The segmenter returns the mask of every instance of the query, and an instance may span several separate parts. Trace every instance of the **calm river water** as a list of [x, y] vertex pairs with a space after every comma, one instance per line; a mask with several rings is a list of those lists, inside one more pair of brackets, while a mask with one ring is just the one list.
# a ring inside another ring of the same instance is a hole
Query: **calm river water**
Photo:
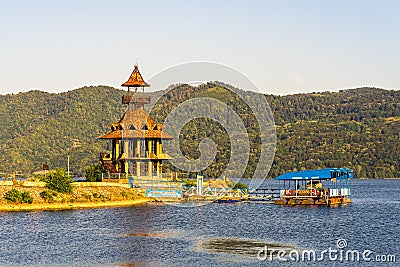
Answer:
[[[189, 208], [172, 205], [153, 203], [133, 207], [33, 212], [1, 213], [0, 234], [0, 266], [32, 265], [37, 266], [294, 266], [348, 266], [352, 265], [377, 266], [399, 265], [400, 259], [400, 180], [353, 180], [353, 203], [348, 206], [332, 208], [326, 207], [287, 207], [268, 204], [247, 203], [243, 204], [212, 204]], [[277, 247], [286, 249], [281, 256], [288, 261], [266, 258], [263, 251]], [[308, 258], [301, 258], [304, 250], [316, 252], [316, 259]], [[349, 250], [359, 252], [360, 260], [350, 257]], [[398, 263], [388, 262], [394, 260], [395, 255]], [[276, 187], [275, 181], [265, 181], [271, 183]], [[387, 261], [382, 263], [376, 260]]]

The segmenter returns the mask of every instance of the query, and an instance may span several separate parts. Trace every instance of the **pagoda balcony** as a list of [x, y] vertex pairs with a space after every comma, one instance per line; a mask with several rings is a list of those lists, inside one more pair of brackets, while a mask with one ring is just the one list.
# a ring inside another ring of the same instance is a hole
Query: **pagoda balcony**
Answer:
[[146, 159], [156, 160], [159, 159], [172, 159], [172, 157], [167, 154], [163, 153], [156, 155], [155, 153], [151, 152], [152, 153], [146, 152], [145, 154], [133, 153], [129, 155], [127, 156], [129, 157], [125, 157], [125, 153], [123, 153], [119, 159], [135, 160]]
[[122, 103], [124, 104], [128, 104], [132, 103], [138, 105], [142, 105], [149, 104], [151, 100], [151, 98], [143, 95], [144, 94], [138, 93], [133, 93], [129, 91], [122, 96]]

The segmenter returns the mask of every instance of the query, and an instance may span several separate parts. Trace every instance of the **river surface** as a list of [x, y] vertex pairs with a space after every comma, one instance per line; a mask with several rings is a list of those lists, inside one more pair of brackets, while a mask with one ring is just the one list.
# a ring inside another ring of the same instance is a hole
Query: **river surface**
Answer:
[[[397, 266], [400, 261], [400, 180], [353, 180], [352, 185], [352, 205], [336, 207], [288, 207], [269, 204], [246, 203], [240, 204], [212, 204], [189, 207], [156, 203], [151, 203], [131, 207], [53, 211], [1, 213], [0, 234], [0, 266], [21, 266], [25, 265], [40, 266], [311, 266]], [[304, 251], [316, 251], [316, 258], [301, 257]], [[360, 260], [347, 254], [349, 250], [359, 252]], [[264, 187], [276, 187], [275, 181], [268, 180], [264, 183]], [[276, 253], [283, 251], [278, 258]], [[376, 260], [387, 261], [383, 263]]]

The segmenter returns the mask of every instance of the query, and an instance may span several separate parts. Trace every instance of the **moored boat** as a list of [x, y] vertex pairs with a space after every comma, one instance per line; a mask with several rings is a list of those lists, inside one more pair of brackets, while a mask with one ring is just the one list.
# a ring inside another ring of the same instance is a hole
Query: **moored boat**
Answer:
[[324, 205], [329, 206], [340, 205], [344, 205], [352, 202], [350, 198], [351, 185], [350, 180], [353, 176], [353, 171], [347, 168], [326, 168], [328, 169], [313, 170], [309, 170], [294, 172], [289, 172], [274, 178], [279, 181], [280, 199], [276, 200], [274, 204], [287, 205]]

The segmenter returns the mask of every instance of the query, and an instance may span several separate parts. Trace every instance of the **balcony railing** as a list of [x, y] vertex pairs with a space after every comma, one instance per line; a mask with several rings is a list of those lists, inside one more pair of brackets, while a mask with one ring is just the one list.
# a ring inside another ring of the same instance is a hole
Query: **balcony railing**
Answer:
[[128, 104], [132, 103], [138, 105], [140, 105], [149, 104], [151, 99], [150, 97], [146, 96], [142, 93], [135, 92], [135, 94], [129, 91], [125, 93], [122, 98], [122, 103], [124, 104]]

